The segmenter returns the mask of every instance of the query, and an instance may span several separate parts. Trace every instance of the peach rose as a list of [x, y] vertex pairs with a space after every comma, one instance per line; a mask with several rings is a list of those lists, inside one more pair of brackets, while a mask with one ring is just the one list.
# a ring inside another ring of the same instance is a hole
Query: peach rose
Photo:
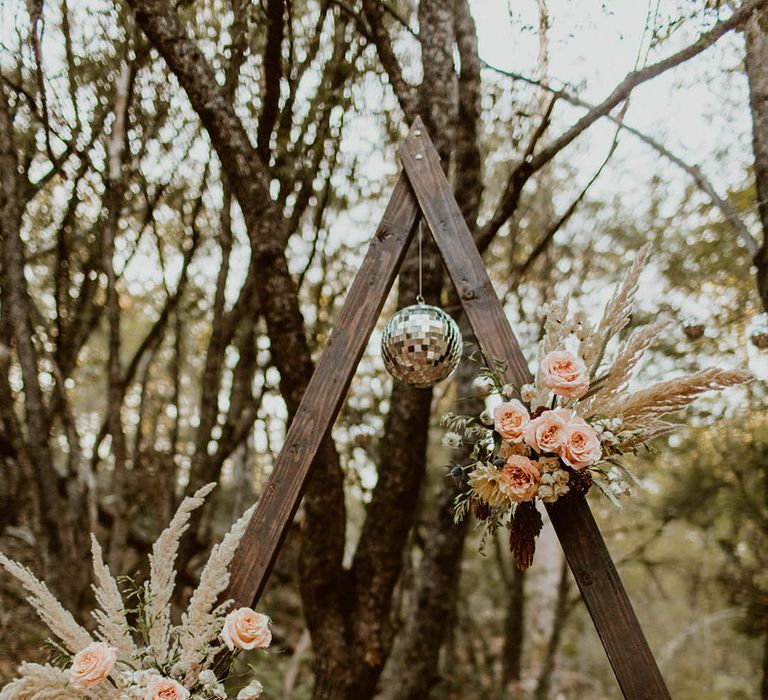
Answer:
[[562, 460], [574, 469], [580, 469], [592, 465], [599, 461], [602, 453], [600, 440], [592, 427], [581, 418], [574, 414], [568, 422], [567, 427], [568, 436], [567, 441], [563, 444], [560, 454]]
[[540, 453], [546, 452], [559, 454], [561, 447], [566, 441], [568, 437], [567, 424], [571, 412], [563, 409], [545, 411], [538, 417], [532, 420], [526, 427], [524, 434], [525, 442]]
[[526, 445], [522, 443], [510, 443], [506, 441], [502, 441], [498, 453], [498, 458], [506, 461], [507, 458], [512, 455], [517, 455], [528, 456], [530, 453], [530, 448]]
[[531, 500], [537, 493], [540, 482], [540, 473], [535, 463], [526, 457], [518, 455], [512, 455], [508, 459], [499, 476], [498, 485], [500, 490], [512, 501], [520, 502]]
[[116, 649], [103, 642], [93, 642], [75, 655], [70, 670], [70, 682], [73, 688], [83, 690], [93, 687], [105, 679], [116, 663]]
[[589, 387], [589, 374], [586, 366], [582, 359], [567, 351], [553, 351], [543, 357], [540, 364], [540, 372], [545, 386], [559, 396], [570, 398], [580, 398], [586, 393]]
[[495, 430], [500, 434], [503, 439], [511, 443], [521, 442], [523, 437], [523, 432], [526, 426], [530, 421], [530, 416], [527, 410], [519, 400], [515, 399], [501, 404], [495, 408], [493, 413]]
[[257, 648], [265, 648], [271, 643], [272, 635], [269, 629], [270, 619], [265, 615], [258, 613], [247, 607], [243, 607], [230, 612], [227, 616], [220, 636], [230, 650], [237, 648], [247, 650]]
[[144, 700], [188, 700], [190, 693], [186, 688], [176, 681], [172, 679], [163, 677], [159, 677], [150, 681], [145, 689]]

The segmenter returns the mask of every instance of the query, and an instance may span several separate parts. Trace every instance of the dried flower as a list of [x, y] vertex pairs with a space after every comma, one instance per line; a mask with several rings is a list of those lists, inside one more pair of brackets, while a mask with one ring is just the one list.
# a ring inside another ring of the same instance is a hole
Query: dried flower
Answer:
[[450, 431], [445, 433], [441, 441], [443, 446], [452, 449], [456, 449], [461, 446], [462, 440], [462, 436], [456, 432]]
[[500, 485], [501, 471], [491, 465], [485, 464], [480, 464], [469, 474], [469, 484], [479, 499], [483, 502], [491, 506], [500, 506], [510, 502], [505, 493], [501, 490]]
[[535, 550], [535, 539], [541, 531], [543, 524], [541, 516], [532, 501], [518, 504], [510, 528], [510, 546], [517, 568], [523, 571], [529, 568], [533, 561]]
[[260, 697], [263, 691], [263, 685], [257, 680], [253, 680], [237, 694], [237, 700], [255, 700]]
[[520, 390], [521, 398], [524, 402], [528, 403], [532, 401], [536, 395], [536, 391], [535, 386], [529, 383], [522, 386]]

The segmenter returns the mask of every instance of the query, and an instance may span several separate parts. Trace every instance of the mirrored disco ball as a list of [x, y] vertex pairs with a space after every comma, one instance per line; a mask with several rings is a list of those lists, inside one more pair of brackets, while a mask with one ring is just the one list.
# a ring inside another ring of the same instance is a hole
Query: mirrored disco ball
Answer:
[[392, 316], [384, 328], [382, 339], [382, 353], [386, 369], [394, 378], [411, 385], [422, 388], [430, 387], [449, 376], [457, 366], [462, 353], [462, 338], [458, 327], [454, 320], [440, 308], [425, 304], [417, 304], [402, 309]]

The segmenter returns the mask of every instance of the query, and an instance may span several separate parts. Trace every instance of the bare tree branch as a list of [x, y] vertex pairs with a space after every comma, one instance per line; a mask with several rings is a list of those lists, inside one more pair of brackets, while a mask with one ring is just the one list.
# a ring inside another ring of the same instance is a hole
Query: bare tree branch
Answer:
[[523, 160], [514, 167], [494, 212], [490, 219], [478, 233], [478, 239], [482, 240], [498, 230], [509, 218], [517, 207], [522, 190], [531, 175], [546, 164], [600, 118], [607, 115], [615, 107], [628, 98], [636, 87], [693, 58], [704, 51], [726, 34], [742, 26], [755, 11], [768, 5], [768, 0], [749, 0], [733, 12], [728, 19], [720, 21], [711, 29], [700, 36], [698, 40], [667, 58], [639, 70], [630, 72], [620, 84], [600, 103], [527, 161]]
[[383, 20], [384, 9], [378, 0], [363, 0], [363, 12], [370, 27], [370, 34], [377, 49], [379, 59], [388, 77], [393, 90], [408, 123], [412, 122], [417, 114], [414, 88], [405, 81], [400, 63], [393, 50], [390, 37]]
[[[712, 202], [722, 213], [735, 232], [742, 240], [750, 255], [756, 255], [758, 243], [747, 227], [743, 219], [729, 201], [718, 193], [711, 181], [706, 177], [699, 166], [689, 163], [665, 146], [661, 142], [627, 123], [622, 116], [608, 114], [603, 117], [639, 139], [690, 175], [701, 190], [710, 198]], [[510, 71], [503, 70], [484, 62], [486, 67], [496, 72], [514, 79], [534, 85], [555, 94], [572, 105], [582, 107], [589, 110], [594, 109], [594, 105], [590, 104], [564, 88], [556, 88], [544, 82]]]

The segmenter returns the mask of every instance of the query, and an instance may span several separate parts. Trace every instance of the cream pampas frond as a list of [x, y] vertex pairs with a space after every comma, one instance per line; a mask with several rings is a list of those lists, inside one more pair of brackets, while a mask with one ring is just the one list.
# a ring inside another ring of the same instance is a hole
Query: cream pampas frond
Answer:
[[607, 345], [611, 338], [623, 329], [628, 324], [638, 289], [639, 278], [645, 266], [652, 247], [650, 244], [646, 244], [639, 251], [624, 280], [617, 288], [612, 297], [606, 305], [602, 318], [596, 330], [581, 344], [580, 355], [593, 376], [601, 362]]
[[671, 433], [681, 427], [680, 424], [672, 423], [661, 420], [655, 419], [647, 421], [643, 428], [627, 434], [629, 436], [621, 440], [619, 447], [620, 449], [626, 451], [630, 450], [641, 444]]
[[116, 581], [103, 561], [102, 550], [96, 538], [91, 534], [93, 567], [96, 584], [92, 586], [99, 609], [93, 611], [92, 615], [99, 625], [99, 636], [106, 642], [117, 649], [118, 658], [122, 661], [130, 661], [136, 648], [130, 634], [123, 601]]
[[66, 610], [50, 591], [45, 584], [35, 577], [28, 568], [9, 559], [4, 555], [0, 553], [0, 564], [8, 573], [16, 578], [30, 595], [27, 600], [54, 636], [56, 636], [71, 653], [76, 654], [90, 644], [93, 640], [90, 634], [76, 622], [72, 615]]
[[649, 325], [636, 329], [620, 347], [613, 363], [602, 375], [604, 378], [593, 396], [586, 400], [579, 402], [576, 409], [579, 414], [586, 417], [594, 415], [604, 414], [604, 409], [617, 396], [625, 392], [629, 381], [634, 370], [652, 341], [672, 322], [668, 319], [661, 319]]
[[228, 587], [230, 579], [229, 566], [255, 509], [253, 505], [244, 512], [240, 519], [235, 522], [219, 544], [214, 546], [207, 562], [201, 573], [199, 584], [192, 596], [178, 631], [178, 637], [181, 650], [181, 663], [184, 668], [194, 668], [203, 662], [207, 655], [211, 653], [210, 643], [215, 639], [220, 621], [216, 613], [229, 602], [217, 609], [216, 604], [220, 594]]
[[622, 430], [643, 430], [663, 415], [679, 411], [685, 408], [703, 393], [713, 390], [720, 390], [747, 382], [752, 379], [751, 373], [741, 370], [724, 370], [716, 368], [709, 368], [688, 376], [664, 381], [632, 394], [617, 397], [607, 408], [607, 415], [621, 415], [623, 419]]
[[76, 690], [69, 685], [69, 674], [65, 671], [47, 664], [43, 665], [31, 663], [23, 663], [19, 669], [20, 677], [0, 689], [0, 700], [80, 700], [95, 697], [87, 691]]
[[213, 490], [215, 484], [211, 483], [199, 489], [194, 495], [183, 500], [167, 528], [163, 531], [154, 544], [150, 557], [150, 576], [147, 586], [147, 600], [146, 621], [149, 627], [149, 642], [156, 654], [158, 663], [164, 663], [170, 647], [171, 615], [170, 603], [174, 589], [176, 574], [175, 565], [180, 539], [188, 527], [191, 512], [202, 505], [206, 496]]
[[566, 295], [561, 301], [556, 300], [549, 303], [543, 330], [543, 336], [538, 346], [537, 353], [537, 366], [539, 367], [535, 381], [536, 393], [531, 402], [532, 409], [538, 406], [546, 405], [550, 395], [541, 375], [541, 360], [548, 353], [562, 348], [570, 334], [570, 325], [568, 315], [570, 300], [570, 296]]

